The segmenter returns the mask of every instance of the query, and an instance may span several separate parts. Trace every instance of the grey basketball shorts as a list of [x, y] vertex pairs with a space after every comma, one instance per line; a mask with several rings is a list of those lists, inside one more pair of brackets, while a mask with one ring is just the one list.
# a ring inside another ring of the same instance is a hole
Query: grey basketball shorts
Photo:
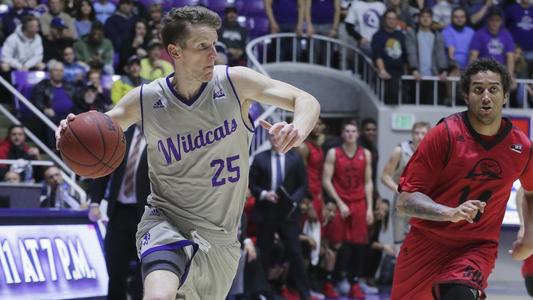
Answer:
[[138, 255], [141, 261], [143, 280], [151, 272], [157, 270], [167, 270], [176, 274], [180, 280], [176, 299], [225, 299], [236, 273], [240, 257], [240, 243], [235, 238], [221, 237], [220, 234], [196, 228], [182, 222], [170, 222], [159, 209], [147, 206], [139, 224], [136, 237]]

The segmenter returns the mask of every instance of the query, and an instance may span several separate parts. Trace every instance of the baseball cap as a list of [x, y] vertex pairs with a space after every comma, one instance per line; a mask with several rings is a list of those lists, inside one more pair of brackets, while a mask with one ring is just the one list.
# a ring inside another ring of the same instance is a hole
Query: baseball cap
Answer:
[[134, 63], [136, 63], [140, 65], [140, 61], [141, 61], [139, 57], [137, 55], [133, 55], [128, 58], [127, 63], [128, 66]]
[[63, 29], [67, 28], [67, 26], [64, 21], [64, 20], [59, 17], [54, 17], [51, 22], [51, 27], [54, 27], [59, 29]]

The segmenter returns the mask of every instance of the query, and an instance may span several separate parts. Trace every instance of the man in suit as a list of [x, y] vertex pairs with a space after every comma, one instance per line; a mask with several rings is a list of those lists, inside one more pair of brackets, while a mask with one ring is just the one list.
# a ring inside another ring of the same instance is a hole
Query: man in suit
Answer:
[[273, 145], [272, 149], [256, 155], [250, 169], [250, 190], [257, 201], [253, 213], [257, 227], [257, 237], [258, 247], [261, 253], [261, 259], [265, 272], [268, 272], [271, 262], [275, 233], [278, 233], [285, 247], [286, 255], [290, 261], [291, 274], [295, 287], [300, 295], [300, 299], [310, 299], [310, 291], [304, 265], [299, 237], [301, 230], [299, 226], [301, 214], [299, 208], [299, 204], [306, 194], [307, 188], [307, 175], [303, 160], [299, 154], [293, 150], [285, 154], [279, 153], [277, 148]]
[[[94, 221], [99, 220], [101, 216], [99, 205], [102, 199], [107, 199], [108, 203], [107, 213], [109, 220], [104, 245], [109, 278], [108, 299], [117, 300], [126, 300], [128, 290], [132, 300], [142, 299], [142, 282], [139, 261], [137, 255], [135, 237], [137, 226], [143, 213], [150, 190], [146, 149], [146, 142], [139, 126], [131, 126], [125, 133], [127, 144], [127, 152], [121, 165], [111, 175], [91, 181], [91, 204], [89, 212], [89, 218]], [[134, 276], [130, 286], [127, 285], [128, 275]], [[136, 264], [135, 269], [131, 268], [133, 260]]]

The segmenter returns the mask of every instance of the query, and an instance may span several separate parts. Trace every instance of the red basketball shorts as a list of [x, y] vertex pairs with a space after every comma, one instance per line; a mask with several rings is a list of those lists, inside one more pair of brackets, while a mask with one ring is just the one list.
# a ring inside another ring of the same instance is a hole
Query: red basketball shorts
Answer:
[[490, 242], [476, 242], [468, 245], [448, 244], [444, 241], [436, 241], [434, 237], [429, 237], [418, 229], [413, 227], [407, 236], [400, 250], [395, 270], [391, 299], [396, 300], [426, 300], [437, 299], [439, 284], [448, 283], [455, 283], [467, 285], [480, 291], [483, 300], [485, 296], [484, 291], [487, 285], [487, 279], [493, 269], [497, 254], [498, 243]]

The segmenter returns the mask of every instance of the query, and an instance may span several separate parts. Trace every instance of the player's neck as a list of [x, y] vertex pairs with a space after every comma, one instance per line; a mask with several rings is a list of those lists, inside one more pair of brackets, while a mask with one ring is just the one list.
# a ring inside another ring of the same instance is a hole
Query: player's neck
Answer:
[[357, 148], [357, 144], [355, 143], [343, 143], [342, 146], [345, 152], [350, 153], [351, 153], [355, 152]]
[[187, 76], [185, 76], [180, 74], [176, 74], [171, 78], [171, 82], [174, 88], [178, 93], [178, 94], [186, 99], [191, 99], [197, 95], [203, 83]]
[[486, 136], [492, 136], [497, 135], [499, 131], [501, 126], [502, 120], [501, 118], [497, 118], [495, 121], [488, 125], [484, 124], [477, 119], [474, 115], [469, 112], [467, 115], [470, 123], [472, 127], [478, 134]]

